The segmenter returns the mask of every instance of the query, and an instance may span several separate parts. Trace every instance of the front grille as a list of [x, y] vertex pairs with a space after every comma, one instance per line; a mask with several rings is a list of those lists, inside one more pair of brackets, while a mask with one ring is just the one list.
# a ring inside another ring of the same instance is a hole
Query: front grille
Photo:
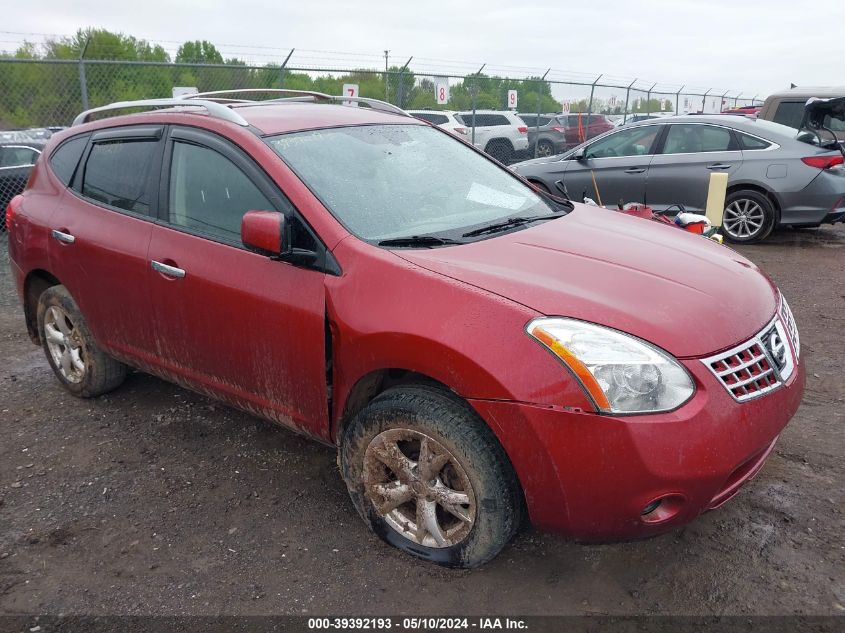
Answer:
[[736, 401], [743, 402], [761, 396], [772, 391], [782, 385], [793, 373], [795, 365], [792, 354], [786, 342], [787, 330], [781, 319], [777, 317], [759, 333], [748, 341], [727, 351], [703, 360], [705, 364]]
[[800, 339], [796, 323], [792, 312], [785, 298], [781, 295], [781, 304], [779, 312], [780, 315], [787, 333], [793, 346], [795, 353], [796, 359], [800, 358]]

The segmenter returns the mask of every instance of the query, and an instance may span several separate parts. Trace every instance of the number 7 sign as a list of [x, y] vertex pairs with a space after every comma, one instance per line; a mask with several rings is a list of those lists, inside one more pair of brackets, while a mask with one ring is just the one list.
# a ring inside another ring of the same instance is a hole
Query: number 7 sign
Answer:
[[517, 109], [518, 97], [517, 90], [508, 90], [507, 97], [507, 107], [510, 109]]
[[[359, 97], [359, 84], [343, 84], [343, 96], [348, 97]], [[343, 105], [348, 105], [357, 106], [359, 102], [353, 101], [343, 101]]]

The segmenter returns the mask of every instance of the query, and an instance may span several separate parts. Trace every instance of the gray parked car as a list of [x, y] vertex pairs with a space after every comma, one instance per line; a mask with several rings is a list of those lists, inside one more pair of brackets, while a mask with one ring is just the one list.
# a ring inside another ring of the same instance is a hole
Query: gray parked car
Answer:
[[729, 176], [723, 231], [727, 239], [734, 242], [752, 242], [764, 239], [776, 225], [809, 226], [845, 221], [845, 171], [843, 155], [829, 148], [819, 147], [813, 134], [767, 121], [728, 115], [662, 117], [628, 125], [591, 140], [560, 156], [523, 162], [512, 166], [513, 170], [538, 186], [555, 193], [565, 188], [574, 199], [589, 196], [609, 206], [620, 202], [644, 202], [659, 212], [680, 203], [689, 211], [704, 212], [710, 173], [727, 172]]

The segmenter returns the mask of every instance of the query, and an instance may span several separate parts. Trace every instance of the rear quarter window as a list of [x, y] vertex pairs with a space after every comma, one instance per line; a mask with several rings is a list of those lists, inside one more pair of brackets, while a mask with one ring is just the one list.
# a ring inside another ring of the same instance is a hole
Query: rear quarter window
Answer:
[[53, 153], [50, 158], [49, 164], [53, 172], [65, 186], [68, 186], [72, 179], [85, 148], [88, 140], [88, 135], [72, 138], [60, 145]]

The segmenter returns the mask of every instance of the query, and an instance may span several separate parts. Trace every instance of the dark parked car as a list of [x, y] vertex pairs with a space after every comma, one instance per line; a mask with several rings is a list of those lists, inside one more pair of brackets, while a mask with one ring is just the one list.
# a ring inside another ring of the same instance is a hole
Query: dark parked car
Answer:
[[627, 125], [581, 146], [559, 157], [523, 162], [511, 167], [520, 175], [552, 192], [558, 192], [560, 182], [575, 199], [585, 194], [609, 206], [624, 202], [645, 202], [655, 210], [664, 210], [675, 204], [683, 204], [689, 211], [704, 212], [710, 174], [717, 171], [730, 174], [723, 226], [725, 237], [734, 242], [754, 242], [765, 238], [776, 225], [810, 226], [845, 221], [845, 169], [842, 156], [838, 151], [805, 142], [814, 139], [813, 135], [767, 121], [732, 115], [697, 116], [693, 115], [658, 119]]
[[567, 122], [565, 116], [554, 114], [526, 114], [520, 113], [519, 117], [524, 121], [528, 128], [528, 138], [529, 146], [527, 151], [528, 157], [534, 157], [536, 148], [536, 156], [546, 157], [561, 153], [569, 148], [565, 132]]
[[[771, 121], [797, 129], [801, 126], [804, 120], [805, 106], [809, 99], [814, 98], [824, 99], [845, 97], [845, 86], [838, 87], [800, 87], [773, 94], [767, 97], [758, 114], [759, 118]], [[836, 136], [841, 143], [845, 143], [845, 120], [827, 117], [825, 124]]]
[[[27, 142], [18, 142], [0, 143], [0, 209], [4, 210], [13, 197], [23, 191], [32, 169], [46, 142], [36, 141]], [[0, 231], [5, 230], [5, 215], [0, 213]]]
[[180, 107], [89, 121], [110, 108], [91, 110], [51, 140], [25, 191], [8, 205], [11, 270], [32, 342], [41, 345], [60, 385], [84, 399], [118, 388], [130, 365], [199, 391], [336, 447], [340, 469], [356, 511], [379, 538], [415, 556], [443, 565], [473, 567], [492, 559], [518, 530], [526, 514], [539, 527], [590, 540], [643, 537], [674, 529], [729, 500], [759, 471], [802, 399], [805, 372], [795, 320], [779, 290], [752, 262], [712, 241], [664, 226], [540, 194], [490, 157], [446, 132], [385, 103], [360, 99], [371, 108], [336, 105], [350, 98], [275, 90], [295, 97], [259, 102], [170, 99], [128, 103], [131, 108]]

